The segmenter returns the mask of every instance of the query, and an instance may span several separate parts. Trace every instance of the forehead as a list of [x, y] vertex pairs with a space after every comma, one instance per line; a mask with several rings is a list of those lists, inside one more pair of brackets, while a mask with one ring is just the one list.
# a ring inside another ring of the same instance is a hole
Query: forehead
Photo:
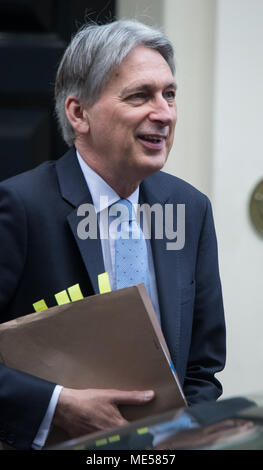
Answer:
[[119, 66], [115, 69], [112, 77], [106, 86], [109, 89], [120, 88], [118, 89], [130, 88], [141, 85], [148, 85], [165, 86], [171, 83], [174, 83], [174, 77], [168, 64], [161, 54], [157, 51], [143, 46], [137, 46], [129, 53]]

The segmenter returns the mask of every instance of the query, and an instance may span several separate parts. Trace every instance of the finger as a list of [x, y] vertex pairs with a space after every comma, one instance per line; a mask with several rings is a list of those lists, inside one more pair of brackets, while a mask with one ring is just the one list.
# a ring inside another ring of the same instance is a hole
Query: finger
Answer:
[[111, 425], [112, 427], [117, 426], [121, 426], [129, 424], [129, 421], [123, 417], [118, 409], [117, 408], [114, 418], [114, 420]]
[[119, 404], [143, 404], [150, 401], [154, 398], [154, 391], [152, 390], [136, 391], [125, 391], [115, 390], [113, 391], [112, 392], [112, 397], [111, 397], [113, 402]]

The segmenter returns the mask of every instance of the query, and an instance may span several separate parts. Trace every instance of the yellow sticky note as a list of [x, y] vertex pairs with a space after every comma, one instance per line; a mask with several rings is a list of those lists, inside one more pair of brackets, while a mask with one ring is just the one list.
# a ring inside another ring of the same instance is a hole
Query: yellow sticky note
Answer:
[[141, 428], [137, 429], [137, 433], [140, 435], [148, 433], [148, 427], [143, 427], [145, 428]]
[[97, 440], [95, 443], [95, 444], [97, 447], [100, 446], [107, 444], [107, 439], [105, 438], [103, 439]]
[[109, 442], [112, 443], [120, 441], [120, 436], [118, 435], [114, 435], [116, 436], [112, 436], [108, 438]]
[[46, 309], [48, 309], [48, 308], [44, 299], [42, 299], [39, 301], [34, 303], [33, 306], [36, 312], [38, 312], [42, 311]]
[[65, 304], [70, 303], [70, 299], [69, 298], [66, 290], [60, 292], [56, 294], [55, 295], [56, 300], [59, 306]]
[[109, 276], [107, 272], [103, 273], [98, 275], [98, 280], [99, 290], [100, 294], [107, 293], [105, 292], [110, 292], [111, 290], [109, 279]]
[[79, 284], [75, 284], [67, 289], [71, 300], [72, 302], [77, 301], [83, 299], [83, 297]]

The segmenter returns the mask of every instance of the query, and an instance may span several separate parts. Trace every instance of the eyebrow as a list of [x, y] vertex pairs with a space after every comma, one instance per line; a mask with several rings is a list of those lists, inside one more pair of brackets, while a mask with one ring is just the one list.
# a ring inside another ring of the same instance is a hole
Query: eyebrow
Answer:
[[[120, 95], [122, 96], [131, 94], [135, 93], [139, 91], [153, 90], [157, 87], [156, 86], [151, 84], [146, 83], [144, 84], [143, 83], [129, 87], [126, 87], [122, 90]], [[175, 81], [172, 82], [164, 86], [164, 89], [171, 88], [173, 88], [176, 92], [177, 88], [177, 85]]]

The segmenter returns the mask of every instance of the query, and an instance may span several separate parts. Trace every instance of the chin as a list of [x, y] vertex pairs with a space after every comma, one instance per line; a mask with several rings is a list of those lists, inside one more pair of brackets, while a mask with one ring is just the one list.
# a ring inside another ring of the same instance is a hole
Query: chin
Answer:
[[145, 162], [145, 166], [148, 166], [149, 170], [152, 169], [152, 171], [158, 171], [162, 169], [165, 164], [167, 160], [167, 155], [155, 155], [157, 156], [152, 156], [146, 160], [149, 160]]
[[162, 169], [166, 162], [166, 159], [162, 158], [157, 159], [157, 158], [149, 162], [149, 161], [141, 165], [140, 169], [141, 175], [141, 179], [143, 179], [149, 176], [150, 176], [158, 171], [162, 170]]

